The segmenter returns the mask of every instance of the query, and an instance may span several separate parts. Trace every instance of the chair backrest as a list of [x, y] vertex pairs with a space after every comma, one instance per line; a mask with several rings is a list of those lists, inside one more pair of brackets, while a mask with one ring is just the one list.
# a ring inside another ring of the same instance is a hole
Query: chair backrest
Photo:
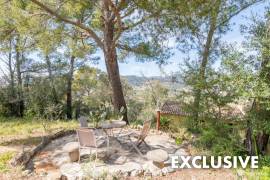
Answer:
[[149, 132], [151, 127], [151, 120], [146, 120], [148, 121], [144, 121], [143, 127], [141, 131], [140, 136], [141, 139], [145, 139]]
[[85, 147], [97, 147], [96, 140], [96, 138], [93, 130], [91, 129], [77, 129], [77, 135], [79, 143], [80, 146]]
[[87, 119], [89, 119], [87, 117], [83, 116], [82, 116], [78, 119], [80, 123], [80, 127], [88, 127]]

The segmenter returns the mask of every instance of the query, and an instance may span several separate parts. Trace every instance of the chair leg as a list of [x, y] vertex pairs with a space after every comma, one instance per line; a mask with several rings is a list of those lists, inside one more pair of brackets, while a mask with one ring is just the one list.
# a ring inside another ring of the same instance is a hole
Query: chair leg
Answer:
[[106, 151], [106, 155], [108, 155], [109, 149], [109, 136], [107, 134], [107, 144]]
[[132, 151], [134, 148], [138, 154], [142, 157], [143, 157], [143, 155], [139, 149], [138, 149], [137, 145], [139, 141], [138, 141], [135, 143], [134, 144], [129, 136], [129, 140], [132, 146], [132, 148], [128, 151]]
[[80, 161], [81, 151], [79, 147], [79, 156], [78, 163], [80, 163]]
[[152, 150], [152, 147], [148, 145], [145, 141], [146, 140], [142, 140], [143, 143], [151, 150]]
[[132, 143], [133, 148], [132, 149], [134, 148], [141, 157], [143, 157], [143, 155], [134, 143]]
[[91, 158], [92, 152], [91, 148], [89, 148], [90, 152], [89, 158], [91, 162], [91, 160], [92, 156]]
[[136, 142], [137, 146], [138, 147], [139, 147], [143, 141], [142, 139], [138, 139], [137, 144]]
[[96, 154], [94, 165], [94, 169], [96, 167], [97, 155], [97, 147], [96, 149], [95, 156]]

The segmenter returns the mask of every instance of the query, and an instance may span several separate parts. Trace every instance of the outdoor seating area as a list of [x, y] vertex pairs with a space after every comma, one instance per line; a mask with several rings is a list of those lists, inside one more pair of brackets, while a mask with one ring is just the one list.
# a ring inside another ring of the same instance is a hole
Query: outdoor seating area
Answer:
[[39, 173], [46, 172], [48, 176], [61, 176], [70, 179], [83, 176], [95, 178], [108, 174], [115, 176], [159, 176], [168, 174], [175, 171], [170, 166], [169, 158], [173, 155], [189, 155], [186, 151], [179, 146], [176, 145], [174, 140], [164, 133], [151, 129], [151, 121], [145, 121], [142, 127], [138, 129], [133, 129], [126, 125], [124, 121], [115, 120], [111, 121], [105, 121], [96, 128], [88, 126], [86, 117], [79, 118], [80, 126], [76, 131], [76, 134], [70, 135], [54, 140], [38, 154], [33, 160], [33, 165], [36, 172]]

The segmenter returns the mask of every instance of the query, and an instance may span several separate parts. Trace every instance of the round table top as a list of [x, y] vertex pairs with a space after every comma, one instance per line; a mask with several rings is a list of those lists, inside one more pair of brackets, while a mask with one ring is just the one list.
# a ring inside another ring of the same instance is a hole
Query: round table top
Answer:
[[107, 120], [109, 121], [105, 121], [100, 124], [100, 127], [104, 129], [120, 128], [124, 127], [126, 124], [126, 122], [125, 121], [117, 120], [109, 120], [111, 121]]

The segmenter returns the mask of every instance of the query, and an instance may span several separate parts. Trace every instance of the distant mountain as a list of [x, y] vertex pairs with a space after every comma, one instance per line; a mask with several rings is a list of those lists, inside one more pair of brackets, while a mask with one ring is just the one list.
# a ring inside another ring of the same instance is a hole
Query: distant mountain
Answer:
[[170, 76], [164, 76], [166, 77], [159, 76], [145, 77], [133, 75], [126, 75], [128, 76], [123, 76], [128, 82], [131, 85], [136, 87], [141, 86], [143, 86], [147, 81], [151, 81], [155, 80], [160, 81], [163, 85], [170, 86], [174, 85], [175, 86], [179, 86], [183, 87], [184, 85], [179, 77], [179, 76], [174, 75]]

